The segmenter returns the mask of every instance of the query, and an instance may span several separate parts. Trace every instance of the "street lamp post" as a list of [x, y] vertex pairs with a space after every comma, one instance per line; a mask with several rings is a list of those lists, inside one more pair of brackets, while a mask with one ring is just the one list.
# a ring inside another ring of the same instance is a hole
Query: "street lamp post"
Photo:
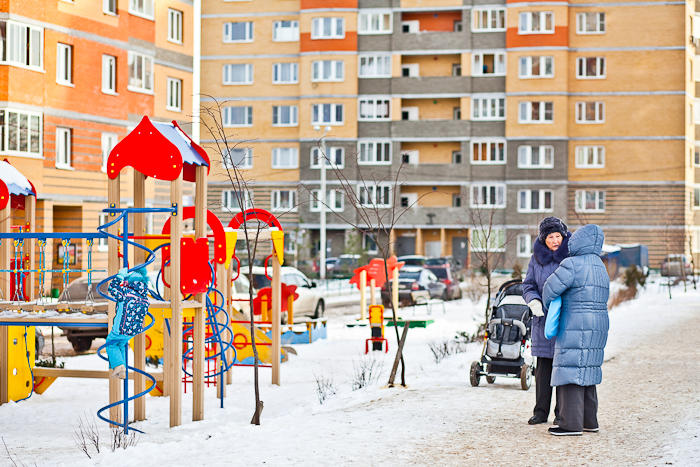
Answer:
[[[331, 128], [326, 126], [320, 139], [321, 141], [321, 154], [319, 155], [320, 171], [320, 195], [319, 199], [320, 203], [320, 263], [319, 276], [322, 281], [326, 278], [326, 246], [327, 242], [326, 237], [326, 208], [327, 204], [326, 181], [326, 161], [328, 158], [326, 150], [326, 144], [325, 137]], [[316, 126], [314, 130], [319, 131], [320, 127]]]

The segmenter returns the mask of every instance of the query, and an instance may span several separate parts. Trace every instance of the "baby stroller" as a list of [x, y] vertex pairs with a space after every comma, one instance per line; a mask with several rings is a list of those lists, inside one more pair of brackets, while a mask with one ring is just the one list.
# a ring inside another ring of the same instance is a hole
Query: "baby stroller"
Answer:
[[489, 319], [480, 361], [474, 361], [471, 366], [470, 373], [470, 381], [472, 386], [478, 386], [481, 376], [485, 376], [489, 384], [494, 383], [497, 376], [521, 379], [521, 389], [529, 390], [534, 372], [533, 360], [531, 353], [531, 327], [532, 315], [522, 295], [522, 280], [512, 280], [503, 284], [499, 289], [494, 301]]

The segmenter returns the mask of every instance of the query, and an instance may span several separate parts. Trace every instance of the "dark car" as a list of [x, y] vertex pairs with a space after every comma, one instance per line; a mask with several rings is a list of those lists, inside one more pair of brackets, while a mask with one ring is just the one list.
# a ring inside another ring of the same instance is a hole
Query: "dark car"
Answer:
[[462, 298], [462, 291], [458, 280], [453, 272], [452, 266], [448, 262], [441, 264], [426, 265], [426, 269], [427, 269], [434, 273], [439, 280], [446, 285], [445, 297], [442, 299], [449, 300], [458, 299]]
[[[107, 300], [98, 293], [97, 286], [105, 277], [93, 277], [91, 285], [91, 296], [89, 301], [88, 296], [89, 284], [86, 276], [71, 281], [59, 297], [58, 302], [78, 303], [93, 302], [96, 308], [96, 312], [101, 312], [106, 313]], [[93, 338], [106, 338], [108, 333], [107, 328], [91, 327], [60, 327], [66, 337], [76, 352], [83, 352], [89, 350], [92, 344]], [[108, 284], [106, 282], [101, 290], [106, 293]]]
[[[399, 271], [399, 302], [403, 304], [416, 304], [416, 296], [427, 294], [429, 298], [445, 298], [447, 287], [443, 282], [439, 281], [436, 275], [428, 269], [414, 266], [404, 266]], [[391, 281], [388, 281], [382, 288], [381, 292], [382, 298], [382, 302], [386, 308], [391, 305]]]
[[403, 262], [405, 266], [421, 266], [421, 267], [425, 265], [428, 259], [424, 256], [418, 255], [404, 255], [406, 256], [401, 256], [397, 258], [397, 262]]

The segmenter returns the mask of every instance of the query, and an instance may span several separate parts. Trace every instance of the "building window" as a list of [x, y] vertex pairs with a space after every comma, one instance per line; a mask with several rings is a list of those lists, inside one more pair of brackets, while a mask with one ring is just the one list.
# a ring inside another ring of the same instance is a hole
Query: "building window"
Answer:
[[332, 81], [338, 82], [344, 80], [344, 62], [341, 60], [320, 60], [312, 62], [312, 82]]
[[128, 89], [137, 92], [153, 92], [153, 58], [140, 54], [132, 52], [128, 52], [129, 80]]
[[506, 27], [505, 20], [505, 8], [480, 8], [476, 7], [473, 11], [472, 15], [473, 19], [472, 32], [482, 32], [505, 31]]
[[553, 102], [536, 101], [519, 102], [519, 116], [518, 114], [519, 123], [553, 123]]
[[55, 166], [58, 168], [71, 168], [71, 154], [72, 146], [71, 129], [68, 128], [56, 127], [56, 157]]
[[298, 126], [298, 107], [295, 105], [284, 105], [282, 106], [272, 106], [272, 126]]
[[506, 204], [505, 194], [506, 188], [504, 184], [474, 184], [471, 188], [471, 202], [470, 206], [473, 208], [504, 208]]
[[453, 151], [452, 154], [452, 164], [461, 164], [462, 162], [462, 152], [460, 151]]
[[456, 63], [452, 64], [452, 76], [462, 76], [462, 68], [461, 63]]
[[299, 40], [299, 25], [298, 21], [292, 20], [285, 20], [281, 21], [274, 21], [273, 26], [273, 41], [280, 42], [291, 42]]
[[324, 124], [329, 125], [342, 125], [344, 120], [344, 113], [343, 104], [312, 104], [312, 125], [319, 125]]
[[168, 40], [176, 43], [181, 44], [183, 40], [183, 12], [181, 11], [169, 8], [168, 11]]
[[109, 94], [116, 94], [116, 57], [109, 55], [102, 55], [102, 92]]
[[505, 97], [501, 95], [495, 96], [475, 96], [472, 97], [472, 120], [505, 120]]
[[698, 147], [696, 146], [694, 150], [694, 164], [696, 167], [700, 166], [700, 147]]
[[473, 139], [471, 143], [471, 160], [472, 164], [505, 164], [505, 146], [506, 144], [504, 140], [492, 140], [494, 139], [483, 140]]
[[518, 234], [516, 238], [516, 242], [517, 256], [525, 258], [532, 256], [532, 248], [533, 242], [530, 234]]
[[293, 84], [298, 83], [298, 63], [275, 63], [273, 66], [273, 84]]
[[321, 169], [321, 163], [325, 163], [327, 168], [331, 168], [340, 169], [344, 168], [344, 148], [340, 147], [326, 147], [327, 155], [323, 154], [320, 147], [312, 147], [310, 153], [310, 169]]
[[471, 229], [471, 243], [472, 251], [504, 252], [506, 241], [505, 229], [497, 227], [495, 227], [488, 229]]
[[254, 23], [249, 21], [250, 22], [228, 22], [224, 24], [223, 42], [228, 43], [253, 42], [254, 33]]
[[538, 12], [521, 12], [519, 17], [518, 34], [554, 34], [554, 14], [550, 11], [540, 11]]
[[598, 79], [605, 78], [605, 57], [577, 57], [577, 79]]
[[253, 167], [253, 152], [252, 148], [231, 148], [222, 155], [223, 163], [224, 168], [228, 169], [232, 168], [245, 169], [249, 169]]
[[377, 10], [364, 11], [360, 10], [358, 21], [359, 24], [358, 29], [358, 34], [390, 34], [392, 31], [392, 16], [390, 11], [375, 11]]
[[345, 37], [344, 30], [344, 19], [337, 17], [317, 17], [312, 19], [312, 26], [311, 39], [341, 39]]
[[272, 169], [289, 169], [298, 168], [298, 149], [295, 147], [278, 147], [272, 149]]
[[[97, 247], [98, 251], [108, 251], [108, 238], [104, 237], [97, 237]], [[100, 213], [98, 216], [98, 226], [102, 226], [106, 224], [110, 221], [108, 213]]]
[[253, 74], [254, 70], [252, 64], [225, 64], [223, 67], [223, 85], [245, 85], [253, 83]]
[[410, 63], [408, 64], [403, 64], [401, 67], [401, 77], [417, 77], [420, 75], [419, 68], [419, 63]]
[[605, 191], [595, 190], [576, 190], [575, 195], [575, 212], [605, 212]]
[[117, 13], [117, 0], [103, 0], [103, 12], [107, 14], [116, 15]]
[[149, 19], [153, 19], [154, 9], [153, 0], [129, 0], [129, 13]]
[[[230, 212], [239, 212], [251, 208], [252, 204], [249, 191], [223, 190], [221, 194], [221, 204], [222, 210]], [[241, 202], [245, 205], [241, 207]]]
[[223, 127], [250, 127], [253, 123], [253, 110], [252, 106], [230, 106], [228, 107], [224, 107], [223, 112]]
[[552, 191], [548, 190], [520, 190], [518, 193], [518, 212], [548, 212], [552, 211]]
[[271, 193], [271, 211], [297, 211], [296, 198], [296, 190], [273, 190]]
[[0, 151], [6, 151], [13, 155], [37, 156], [41, 154], [42, 146], [42, 119], [41, 114], [1, 109], [0, 114]]
[[117, 134], [105, 132], [101, 134], [101, 170], [106, 173], [107, 162], [109, 155], [114, 147], [116, 146], [118, 138]]
[[363, 141], [358, 143], [358, 165], [382, 165], [391, 164], [391, 142], [385, 141]]
[[67, 85], [72, 85], [72, 63], [73, 47], [67, 44], [59, 43], [57, 45], [56, 72], [56, 83]]
[[601, 34], [605, 33], [605, 13], [601, 12], [585, 12], [583, 13], [577, 13], [576, 18], [576, 28], [577, 34]]
[[692, 204], [693, 209], [700, 209], [700, 186], [694, 186], [693, 189], [693, 206]]
[[391, 62], [392, 60], [391, 55], [385, 54], [376, 54], [372, 55], [359, 55], [359, 78], [378, 78], [391, 77], [392, 72], [391, 68], [392, 68]]
[[553, 56], [523, 56], [519, 58], [519, 78], [523, 79], [542, 78], [552, 78], [554, 75], [554, 60]]
[[605, 164], [605, 150], [604, 146], [576, 146], [575, 151], [575, 164], [577, 168], [604, 168]]
[[43, 28], [34, 27], [10, 21], [0, 21], [0, 63], [38, 68], [42, 68], [43, 50]]
[[472, 76], [482, 76], [505, 75], [506, 68], [505, 61], [505, 52], [480, 52], [472, 54]]
[[359, 186], [359, 201], [362, 206], [367, 207], [391, 207], [391, 186], [386, 184], [381, 184], [375, 185], [368, 184]]
[[452, 197], [452, 207], [461, 207], [462, 205], [462, 199], [460, 194], [453, 194]]
[[180, 112], [182, 109], [182, 80], [175, 78], [167, 78], [167, 86], [166, 105], [166, 109], [171, 111]]
[[576, 123], [603, 123], [605, 119], [604, 113], [604, 102], [595, 101], [597, 102], [589, 101], [585, 102], [576, 102]]
[[390, 98], [359, 98], [359, 108], [358, 121], [375, 121], [390, 120]]
[[522, 145], [518, 147], [518, 167], [524, 169], [549, 169], [553, 168], [554, 162], [554, 147], [550, 145], [535, 146], [529, 145]]
[[344, 193], [342, 190], [332, 189], [327, 191], [327, 196], [326, 203], [322, 202], [321, 190], [311, 190], [310, 199], [310, 211], [315, 212], [320, 212], [325, 204], [325, 212], [342, 212], [344, 209]]

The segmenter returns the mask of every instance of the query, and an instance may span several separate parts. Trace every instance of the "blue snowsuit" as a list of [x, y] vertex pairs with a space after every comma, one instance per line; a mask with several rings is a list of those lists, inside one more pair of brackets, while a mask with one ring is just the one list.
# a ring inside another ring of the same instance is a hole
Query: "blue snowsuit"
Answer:
[[148, 281], [145, 268], [140, 268], [128, 274], [121, 272], [111, 281], [108, 289], [111, 296], [117, 300], [116, 313], [112, 324], [112, 328], [106, 340], [106, 350], [109, 362], [109, 368], [112, 369], [125, 364], [125, 352], [129, 341], [136, 335], [143, 332], [143, 326], [144, 318], [148, 309]]

